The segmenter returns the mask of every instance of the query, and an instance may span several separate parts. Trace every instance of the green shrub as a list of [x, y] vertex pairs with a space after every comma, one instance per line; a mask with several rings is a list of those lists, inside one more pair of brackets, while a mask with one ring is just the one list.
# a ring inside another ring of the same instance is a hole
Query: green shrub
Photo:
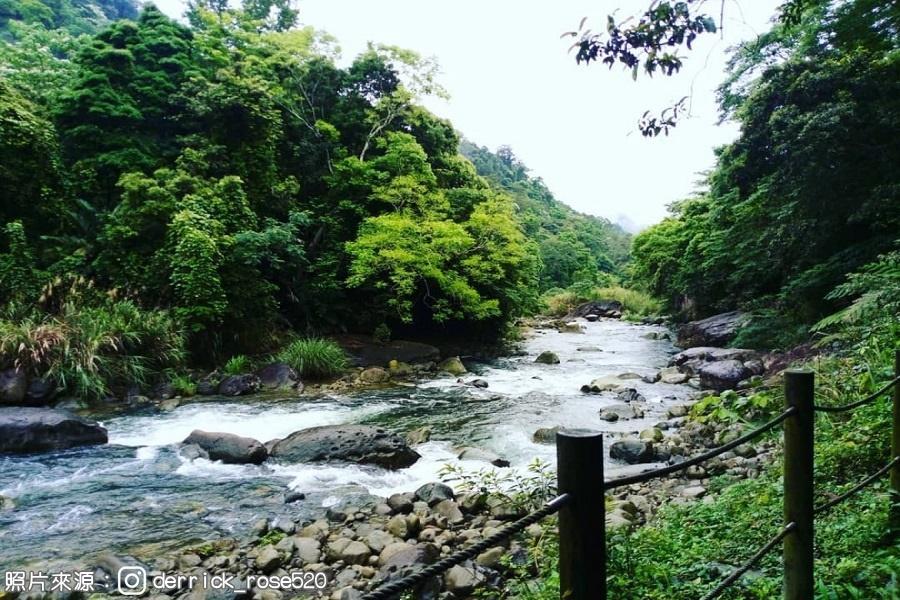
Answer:
[[628, 318], [634, 318], [652, 315], [660, 314], [663, 308], [662, 303], [643, 292], [619, 286], [608, 286], [606, 287], [596, 287], [586, 291], [572, 288], [567, 290], [557, 289], [548, 290], [541, 298], [545, 311], [549, 316], [563, 316], [582, 303], [591, 301], [612, 300], [620, 302], [623, 306], [623, 314]]
[[330, 340], [315, 338], [296, 339], [279, 353], [277, 359], [290, 365], [304, 378], [321, 379], [332, 377], [341, 373], [347, 367], [347, 359], [346, 355], [339, 345]]
[[110, 386], [132, 384], [145, 385], [153, 375], [180, 365], [185, 359], [185, 335], [166, 311], [142, 310], [129, 300], [106, 300], [94, 305], [79, 304], [79, 296], [73, 294], [73, 299], [62, 303], [55, 313], [35, 314], [15, 319], [0, 319], [0, 365], [7, 367], [15, 363], [34, 375], [53, 378], [61, 388], [83, 399], [96, 399], [110, 394]]
[[185, 375], [179, 375], [171, 378], [170, 383], [178, 396], [189, 397], [195, 395], [197, 387], [190, 377]]
[[224, 372], [229, 375], [238, 375], [249, 372], [252, 368], [250, 359], [244, 355], [236, 355], [228, 359], [223, 368]]

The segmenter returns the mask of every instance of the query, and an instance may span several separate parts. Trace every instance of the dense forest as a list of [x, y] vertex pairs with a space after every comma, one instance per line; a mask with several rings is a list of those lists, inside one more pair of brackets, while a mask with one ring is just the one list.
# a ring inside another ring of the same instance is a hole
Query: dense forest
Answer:
[[[8, 2], [3, 9], [1, 63], [0, 218], [3, 222], [0, 289], [10, 344], [45, 323], [83, 332], [89, 320], [123, 321], [112, 328], [158, 327], [152, 336], [134, 332], [134, 339], [168, 340], [169, 351], [132, 344], [165, 367], [169, 356], [184, 356], [178, 337], [203, 360], [274, 349], [288, 332], [393, 331], [409, 335], [468, 332], [486, 340], [501, 335], [514, 317], [534, 311], [540, 291], [622, 270], [631, 238], [604, 220], [578, 215], [563, 205], [506, 148], [495, 154], [464, 141], [451, 125], [417, 103], [426, 95], [444, 93], [434, 78], [436, 65], [413, 52], [374, 44], [345, 68], [338, 67], [334, 39], [312, 27], [297, 27], [298, 14], [289, 4], [249, 2], [240, 8], [192, 3], [185, 26], [148, 4], [137, 15], [132, 7]], [[116, 20], [110, 25], [80, 18], [86, 12]]]
[[[841, 309], [839, 316], [822, 322], [820, 329], [843, 319], [863, 319], [863, 307], [884, 309], [888, 303], [885, 284], [898, 273], [897, 231], [900, 226], [900, 182], [896, 165], [900, 164], [900, 13], [896, 2], [857, 0], [849, 3], [807, 2], [795, 18], [779, 20], [769, 32], [737, 48], [730, 59], [728, 78], [718, 90], [722, 119], [735, 119], [742, 128], [736, 141], [718, 150], [716, 166], [707, 177], [704, 192], [671, 205], [669, 218], [639, 234], [634, 241], [632, 273], [635, 280], [668, 303], [670, 309], [692, 318], [741, 307], [754, 313], [757, 321], [734, 343], [759, 347], [783, 347], [805, 340], [811, 327]], [[852, 299], [863, 298], [852, 310], [846, 310]], [[859, 272], [848, 283], [846, 275]]]

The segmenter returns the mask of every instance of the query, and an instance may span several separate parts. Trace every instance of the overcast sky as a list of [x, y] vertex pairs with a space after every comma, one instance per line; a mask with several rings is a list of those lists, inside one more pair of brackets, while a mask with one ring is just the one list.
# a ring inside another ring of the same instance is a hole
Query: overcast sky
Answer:
[[[637, 82], [617, 67], [611, 71], [599, 65], [577, 66], [567, 49], [572, 39], [560, 40], [561, 32], [576, 29], [581, 17], [588, 17], [588, 26], [602, 27], [607, 14], [618, 8], [622, 18], [645, 10], [650, 0], [457, 0], [440, 2], [420, 0], [300, 0], [301, 22], [337, 36], [346, 62], [372, 41], [406, 47], [437, 59], [442, 71], [440, 81], [450, 94], [450, 100], [429, 99], [424, 102], [434, 113], [450, 119], [467, 138], [491, 149], [508, 144], [536, 177], [540, 175], [558, 198], [578, 210], [616, 220], [623, 215], [642, 226], [659, 221], [665, 214], [665, 206], [693, 191], [699, 173], [713, 166], [713, 148], [732, 140], [738, 131], [734, 123], [718, 126], [714, 90], [722, 80], [727, 47], [765, 31], [780, 0], [726, 0], [724, 35], [704, 35], [687, 56], [685, 68], [675, 77], [638, 78]], [[692, 114], [667, 137], [644, 139], [636, 128], [637, 119], [647, 108], [656, 113], [685, 95], [692, 95]], [[185, 10], [181, 0], [156, 0], [160, 8], [176, 18]], [[719, 2], [707, 3], [718, 14]]]

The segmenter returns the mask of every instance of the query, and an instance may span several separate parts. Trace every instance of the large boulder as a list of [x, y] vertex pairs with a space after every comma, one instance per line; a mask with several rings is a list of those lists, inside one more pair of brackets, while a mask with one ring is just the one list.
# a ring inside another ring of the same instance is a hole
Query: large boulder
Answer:
[[299, 392], [303, 390], [303, 385], [297, 372], [290, 365], [280, 362], [276, 362], [263, 367], [256, 372], [260, 388], [264, 390], [290, 390]]
[[420, 455], [410, 447], [403, 438], [380, 427], [363, 425], [333, 425], [315, 427], [295, 432], [274, 444], [271, 449], [271, 457], [290, 462], [315, 462], [333, 460], [338, 460], [377, 465], [392, 469], [405, 468], [416, 462]]
[[220, 460], [225, 463], [234, 464], [260, 464], [266, 460], [268, 453], [265, 446], [256, 439], [244, 437], [229, 433], [194, 430], [182, 443], [188, 445], [195, 444], [206, 452], [210, 460]]
[[454, 375], [462, 375], [468, 372], [465, 366], [459, 357], [455, 356], [446, 359], [440, 362], [437, 367], [438, 371], [444, 371]]
[[582, 386], [581, 391], [588, 393], [598, 393], [606, 391], [621, 391], [627, 387], [619, 377], [612, 375], [607, 375], [595, 379], [589, 384]]
[[30, 379], [26, 392], [26, 403], [30, 405], [40, 405], [50, 402], [56, 394], [58, 390], [56, 382], [49, 378], [43, 378], [37, 377]]
[[407, 363], [421, 363], [437, 360], [440, 352], [436, 347], [423, 343], [400, 340], [393, 340], [386, 342], [378, 342], [368, 336], [347, 334], [335, 337], [335, 341], [345, 350], [354, 366], [379, 366], [384, 367], [394, 360]]
[[27, 388], [27, 377], [25, 371], [19, 368], [11, 368], [0, 371], [0, 404], [17, 405], [21, 405], [25, 399]]
[[614, 442], [610, 448], [610, 458], [621, 460], [629, 464], [647, 463], [653, 461], [654, 457], [653, 444], [648, 441], [628, 439]]
[[233, 375], [225, 377], [220, 383], [218, 387], [218, 394], [225, 396], [236, 396], [250, 394], [257, 392], [260, 388], [260, 380], [256, 375], [250, 374], [244, 374], [240, 375]]
[[30, 407], [0, 407], [0, 453], [27, 453], [63, 449], [77, 446], [103, 444], [108, 442], [107, 430], [95, 422], [84, 419], [60, 410]]
[[719, 391], [731, 390], [736, 388], [738, 383], [752, 375], [752, 371], [741, 362], [737, 360], [724, 360], [707, 363], [700, 367], [698, 372], [700, 379], [701, 388]]
[[725, 346], [737, 335], [738, 331], [748, 323], [751, 317], [748, 313], [736, 311], [714, 315], [704, 319], [683, 324], [678, 330], [678, 345], [684, 348], [699, 346]]
[[536, 363], [551, 365], [559, 364], [560, 362], [559, 356], [555, 353], [551, 351], [544, 351], [539, 354], [535, 360]]
[[577, 307], [567, 315], [568, 318], [585, 317], [589, 315], [611, 318], [620, 318], [622, 313], [623, 307], [621, 302], [614, 300], [600, 300], [582, 304]]

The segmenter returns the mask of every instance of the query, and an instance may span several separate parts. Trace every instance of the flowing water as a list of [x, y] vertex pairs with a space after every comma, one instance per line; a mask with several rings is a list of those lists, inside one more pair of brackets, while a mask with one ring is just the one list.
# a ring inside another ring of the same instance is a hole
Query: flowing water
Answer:
[[[631, 380], [623, 382], [646, 397], [645, 418], [608, 423], [599, 418], [598, 411], [608, 405], [622, 403], [611, 395], [582, 394], [578, 388], [596, 377], [631, 372], [649, 376], [665, 364], [674, 349], [670, 342], [642, 337], [663, 328], [604, 320], [585, 324], [583, 334], [538, 330], [523, 344], [523, 355], [467, 366], [489, 383], [489, 389], [477, 389], [448, 378], [393, 388], [361, 391], [347, 396], [207, 398], [164, 413], [148, 411], [113, 417], [102, 422], [109, 432], [109, 445], [36, 455], [0, 458], [0, 494], [13, 498], [16, 509], [0, 512], [0, 570], [29, 567], [42, 570], [80, 568], [101, 552], [111, 551], [147, 557], [192, 542], [225, 536], [246, 537], [257, 519], [315, 517], [346, 493], [365, 491], [380, 495], [413, 490], [423, 483], [436, 480], [440, 467], [449, 462], [473, 469], [485, 469], [486, 463], [456, 460], [456, 447], [473, 446], [493, 451], [520, 469], [537, 457], [554, 463], [555, 447], [533, 443], [532, 433], [540, 427], [587, 427], [611, 432], [611, 436], [634, 432], [660, 421], [670, 404], [683, 401], [690, 392], [687, 387]], [[229, 432], [266, 441], [307, 427], [346, 423], [379, 424], [400, 433], [422, 426], [431, 427], [433, 440], [416, 448], [423, 457], [412, 467], [398, 471], [348, 464], [300, 464], [226, 465], [201, 459], [189, 461], [178, 455], [178, 444], [194, 429]], [[562, 361], [559, 365], [536, 364], [533, 359], [543, 350], [555, 351]], [[307, 500], [285, 505], [284, 494], [292, 490], [304, 492]]]

